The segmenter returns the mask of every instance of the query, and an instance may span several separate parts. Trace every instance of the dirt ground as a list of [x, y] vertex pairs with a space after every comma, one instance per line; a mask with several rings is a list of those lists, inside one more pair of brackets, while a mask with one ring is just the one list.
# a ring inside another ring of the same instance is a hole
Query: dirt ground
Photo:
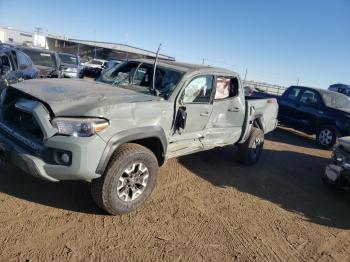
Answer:
[[171, 160], [160, 170], [157, 187], [150, 200], [140, 209], [130, 214], [118, 217], [106, 215], [95, 206], [89, 192], [89, 184], [84, 182], [71, 182], [51, 183], [38, 180], [10, 167], [0, 169], [0, 261], [155, 261], [195, 261], [199, 260], [226, 261], [350, 261], [350, 216], [349, 195], [332, 191], [323, 185], [320, 177], [332, 152], [317, 149], [309, 138], [279, 128], [267, 137], [265, 148], [261, 161], [254, 167], [240, 166], [234, 159], [236, 153], [232, 147], [217, 149]]

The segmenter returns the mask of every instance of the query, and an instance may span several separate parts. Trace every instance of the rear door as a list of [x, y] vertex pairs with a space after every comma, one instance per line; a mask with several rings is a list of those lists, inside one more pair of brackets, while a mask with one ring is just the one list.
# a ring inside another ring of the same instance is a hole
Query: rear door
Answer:
[[319, 118], [323, 116], [323, 112], [321, 109], [323, 104], [322, 99], [320, 96], [317, 91], [309, 89], [305, 89], [300, 98], [298, 102], [299, 102], [296, 106], [298, 110], [298, 115], [300, 123], [301, 126], [303, 130], [310, 131], [314, 131], [318, 124], [318, 122]]
[[205, 143], [209, 145], [212, 144], [226, 144], [236, 142], [240, 137], [244, 120], [245, 112], [245, 103], [243, 90], [239, 94], [239, 79], [235, 77], [221, 76], [215, 77], [214, 92], [215, 92], [213, 104], [213, 109], [206, 130], [206, 136]]

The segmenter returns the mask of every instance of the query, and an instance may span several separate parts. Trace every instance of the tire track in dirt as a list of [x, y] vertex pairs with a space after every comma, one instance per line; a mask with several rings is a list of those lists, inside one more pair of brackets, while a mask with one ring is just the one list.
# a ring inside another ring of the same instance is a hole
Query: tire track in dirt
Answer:
[[[350, 216], [347, 202], [318, 187], [318, 179], [314, 179], [322, 169], [321, 165], [329, 156], [329, 152], [304, 146], [304, 142], [297, 137], [293, 138], [278, 132], [272, 141], [266, 140], [266, 150], [260, 163], [254, 167], [242, 167], [234, 161], [235, 152], [229, 148], [218, 149], [168, 161], [160, 170], [156, 190], [147, 203], [140, 209], [130, 214], [118, 217], [108, 216], [97, 211], [88, 195], [88, 188], [79, 184], [70, 184], [66, 187], [59, 184], [51, 185], [30, 179], [23, 174], [9, 173], [0, 168], [0, 261], [24, 261], [28, 259], [35, 261], [121, 261], [126, 259], [134, 261], [193, 261], [200, 260], [223, 261], [347, 261], [350, 255], [349, 232], [350, 224], [339, 220]], [[66, 201], [70, 201], [69, 205], [61, 202], [57, 204], [61, 197]], [[332, 222], [326, 223], [318, 217], [323, 217]], [[44, 189], [39, 195], [34, 190]], [[33, 192], [33, 196], [25, 196]], [[48, 186], [51, 190], [44, 190]], [[22, 190], [26, 193], [18, 194]]]

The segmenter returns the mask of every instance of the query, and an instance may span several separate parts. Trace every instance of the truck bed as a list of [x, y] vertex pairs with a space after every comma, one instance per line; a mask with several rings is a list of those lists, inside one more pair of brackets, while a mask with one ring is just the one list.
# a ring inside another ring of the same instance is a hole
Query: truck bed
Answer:
[[270, 132], [274, 130], [276, 127], [278, 122], [277, 118], [278, 114], [278, 106], [277, 99], [275, 98], [266, 98], [258, 97], [260, 98], [250, 97], [246, 97], [246, 109], [247, 114], [250, 114], [246, 117], [252, 121], [257, 118], [260, 118], [261, 122], [262, 128], [265, 134]]

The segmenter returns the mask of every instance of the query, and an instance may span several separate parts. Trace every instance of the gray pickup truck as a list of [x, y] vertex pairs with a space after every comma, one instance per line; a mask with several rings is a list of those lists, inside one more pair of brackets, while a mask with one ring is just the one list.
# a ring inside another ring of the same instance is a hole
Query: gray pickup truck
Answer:
[[8, 86], [2, 90], [0, 104], [0, 162], [7, 164], [11, 163], [33, 176], [50, 181], [73, 180], [82, 180], [91, 181], [93, 199], [103, 209], [111, 214], [120, 214], [130, 212], [143, 204], [154, 189], [159, 166], [163, 165], [167, 159], [227, 145], [238, 145], [238, 159], [245, 164], [254, 164], [261, 155], [265, 134], [275, 129], [277, 124], [278, 105], [275, 99], [245, 99], [239, 75], [234, 72], [218, 68], [174, 62], [159, 61], [155, 70], [153, 60], [131, 60], [107, 70], [94, 82], [76, 79], [46, 79], [30, 80]]

